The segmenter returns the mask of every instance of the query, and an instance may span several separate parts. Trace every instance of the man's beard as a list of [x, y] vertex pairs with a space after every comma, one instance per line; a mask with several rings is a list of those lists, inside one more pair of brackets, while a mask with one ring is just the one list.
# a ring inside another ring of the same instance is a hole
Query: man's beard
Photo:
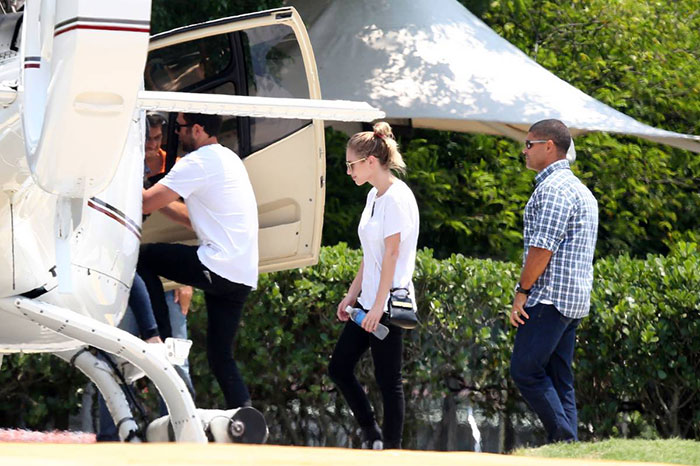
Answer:
[[182, 148], [185, 154], [189, 153], [195, 150], [194, 145], [193, 143], [185, 141], [186, 140], [182, 139], [180, 140]]

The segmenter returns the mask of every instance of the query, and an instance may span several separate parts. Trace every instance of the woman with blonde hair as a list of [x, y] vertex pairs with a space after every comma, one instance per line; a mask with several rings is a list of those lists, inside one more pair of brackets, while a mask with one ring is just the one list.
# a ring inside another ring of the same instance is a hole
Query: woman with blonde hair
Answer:
[[[401, 374], [403, 329], [389, 324], [386, 312], [390, 290], [394, 288], [407, 288], [413, 300], [415, 295], [412, 280], [414, 270], [419, 226], [419, 215], [416, 201], [411, 189], [391, 172], [405, 172], [405, 166], [389, 124], [384, 122], [374, 124], [374, 130], [355, 134], [348, 141], [346, 152], [347, 173], [358, 186], [368, 183], [372, 184], [358, 227], [363, 256], [359, 269], [346, 295], [336, 308], [339, 320], [347, 322], [333, 352], [329, 367], [329, 375], [339, 388], [363, 431], [363, 445], [374, 449], [401, 448], [401, 443], [405, 408]], [[374, 363], [375, 377], [381, 391], [384, 410], [383, 430], [379, 429], [367, 396], [354, 374], [356, 364], [369, 347]], [[360, 326], [348, 318], [347, 306], [362, 308], [367, 313]], [[380, 322], [391, 330], [382, 341], [372, 334]]]

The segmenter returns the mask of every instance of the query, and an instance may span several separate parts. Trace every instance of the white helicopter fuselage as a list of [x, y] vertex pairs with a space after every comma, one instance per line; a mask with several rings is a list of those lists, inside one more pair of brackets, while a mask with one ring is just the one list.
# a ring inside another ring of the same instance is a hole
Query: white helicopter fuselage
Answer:
[[[260, 272], [311, 265], [319, 259], [325, 186], [323, 120], [370, 121], [384, 114], [364, 103], [322, 101], [313, 52], [302, 21], [293, 8], [284, 8], [185, 27], [149, 38], [150, 1], [144, 0], [99, 1], [95, 0], [33, 0], [22, 15], [3, 15], [0, 24], [0, 253], [0, 299], [23, 296], [81, 314], [114, 327], [125, 310], [141, 238], [141, 201], [145, 132], [145, 110], [216, 113], [233, 117], [221, 142], [240, 153], [253, 184], [259, 212]], [[0, 303], [0, 310], [12, 315], [0, 329], [0, 352], [31, 351], [54, 351], [80, 344], [20, 316], [19, 306]], [[148, 222], [144, 241], [195, 242], [194, 233], [167, 223], [157, 214]], [[191, 94], [183, 82], [202, 93]], [[222, 67], [221, 57], [227, 57], [231, 64]]]
[[[48, 32], [40, 31], [54, 45], [52, 54], [45, 53], [47, 39], [35, 46], [44, 56], [33, 56], [29, 48], [32, 42], [26, 31], [22, 36], [22, 50], [12, 57], [9, 49], [0, 64], [0, 82], [17, 84], [19, 98], [0, 110], [0, 245], [0, 297], [24, 296], [64, 308], [114, 326], [120, 321], [126, 306], [137, 259], [141, 230], [141, 188], [145, 135], [144, 112], [131, 105], [113, 105], [115, 100], [134, 100], [141, 84], [132, 78], [122, 89], [105, 82], [108, 91], [95, 92], [96, 73], [84, 68], [104, 66], [98, 62], [85, 62], [85, 56], [96, 56], [92, 51], [81, 53], [87, 42], [98, 48], [101, 41], [92, 39], [104, 31], [80, 27], [81, 23], [74, 21], [74, 30], [59, 29], [62, 18], [80, 14], [67, 2], [54, 13], [58, 24]], [[82, 343], [45, 328], [26, 318], [18, 313], [5, 313], [0, 330], [0, 353], [54, 351], [77, 347]], [[148, 37], [147, 29], [139, 32], [136, 45], [143, 49], [131, 51], [141, 58], [125, 64], [136, 77], [145, 60]], [[29, 76], [42, 70], [46, 76], [32, 76], [40, 81], [54, 72], [44, 98], [37, 98], [36, 85]], [[18, 14], [4, 16], [0, 35], [16, 35], [14, 25], [22, 16]], [[62, 257], [68, 271], [68, 291], [60, 290], [57, 272]], [[64, 246], [57, 239], [59, 225], [66, 226]], [[81, 88], [74, 75], [87, 74]], [[116, 134], [126, 132], [126, 137], [104, 131], [114, 124]], [[138, 10], [148, 19], [149, 5]], [[0, 44], [10, 44], [11, 37], [0, 37]], [[25, 14], [25, 27], [32, 13], [30, 8]], [[26, 134], [26, 130], [39, 132], [33, 136]]]
[[[227, 115], [219, 141], [236, 151], [243, 160], [255, 192], [259, 221], [259, 271], [266, 272], [315, 264], [319, 258], [325, 194], [325, 160], [323, 120], [370, 121], [385, 116], [365, 103], [322, 101], [313, 51], [301, 18], [293, 8], [282, 8], [188, 26], [150, 37], [150, 0], [29, 0], [22, 14], [0, 15], [0, 319], [0, 355], [18, 352], [50, 352], [75, 365], [99, 387], [123, 441], [138, 439], [139, 428], [132, 417], [117, 373], [85, 348], [92, 346], [140, 369], [152, 380], [168, 407], [170, 418], [152, 424], [145, 437], [159, 441], [170, 437], [168, 426], [173, 426], [173, 440], [207, 442], [206, 429], [211, 413], [197, 411], [184, 383], [171, 366], [184, 357], [176, 340], [168, 339], [162, 344], [148, 344], [116, 327], [126, 308], [141, 242], [198, 242], [192, 230], [174, 227], [162, 214], [154, 213], [142, 234], [142, 188], [147, 110], [168, 111], [171, 123], [178, 111]], [[214, 439], [264, 442], [268, 432], [261, 414], [250, 408], [226, 414], [228, 428], [212, 434]], [[170, 127], [166, 163], [174, 163], [176, 154], [174, 129]]]
[[[24, 295], [86, 315], [111, 325], [118, 323], [126, 307], [138, 255], [141, 227], [141, 182], [143, 171], [144, 124], [138, 113], [132, 124], [117, 171], [107, 188], [86, 200], [76, 199], [70, 201], [73, 219], [78, 221], [70, 237], [70, 268], [73, 293], [59, 293], [56, 271], [55, 223], [60, 196], [45, 191], [35, 183], [28, 169], [24, 152], [22, 130], [16, 103], [0, 111], [0, 152], [2, 159], [0, 206], [0, 245], [0, 297]], [[40, 326], [20, 316], [8, 314], [0, 328], [0, 352], [57, 351], [82, 344]], [[0, 64], [0, 75], [13, 68], [16, 76], [17, 63]], [[100, 147], [94, 147], [94, 157], [101, 157]]]

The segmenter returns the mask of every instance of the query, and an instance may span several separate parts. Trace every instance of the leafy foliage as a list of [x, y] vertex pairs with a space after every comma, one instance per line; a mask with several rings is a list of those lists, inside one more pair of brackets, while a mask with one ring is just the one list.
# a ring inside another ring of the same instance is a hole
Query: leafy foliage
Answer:
[[42, 430], [67, 429], [69, 425], [69, 416], [79, 412], [82, 388], [87, 380], [78, 370], [72, 369], [61, 360], [48, 354], [16, 354], [18, 355], [4, 355], [0, 372], [0, 427], [9, 427], [30, 428]]
[[577, 385], [577, 396], [592, 400], [598, 400], [599, 406], [586, 405], [580, 415], [597, 428], [609, 429], [618, 435], [616, 412], [637, 410], [646, 414], [644, 421], [652, 426], [664, 437], [698, 438], [700, 434], [700, 380], [695, 376], [700, 370], [700, 341], [696, 338], [700, 331], [700, 301], [696, 290], [700, 289], [699, 251], [696, 244], [679, 243], [669, 257], [649, 255], [645, 261], [631, 259], [627, 256], [597, 261], [595, 284], [592, 297], [593, 318], [585, 320], [580, 332], [577, 352], [579, 379], [588, 382]]
[[[700, 331], [700, 250], [695, 243], [679, 243], [668, 256], [649, 255], [646, 259], [609, 258], [596, 262], [591, 314], [579, 327], [575, 366], [581, 437], [587, 439], [623, 435], [698, 438], [700, 421], [700, 383], [695, 375], [700, 371], [700, 344], [696, 337]], [[314, 267], [264, 275], [248, 303], [237, 341], [236, 354], [257, 405], [264, 407], [275, 443], [334, 445], [359, 443], [355, 423], [326, 373], [329, 358], [341, 330], [334, 311], [356, 273], [361, 254], [343, 244], [323, 248], [320, 263]], [[437, 433], [445, 419], [445, 411], [437, 423], [424, 414], [447, 399], [470, 403], [487, 416], [499, 414], [515, 422], [530, 415], [509, 375], [509, 362], [515, 330], [506, 322], [519, 267], [513, 263], [467, 258], [458, 254], [439, 261], [429, 249], [418, 253], [415, 281], [421, 321], [419, 328], [405, 335], [404, 372], [407, 401], [406, 447], [420, 447], [417, 431]], [[200, 406], [214, 406], [222, 399], [201, 352], [206, 325], [204, 312], [197, 311], [190, 322], [195, 343], [192, 365]], [[368, 388], [374, 407], [382, 407], [374, 382], [371, 358], [367, 357], [358, 364], [357, 376]]]
[[[700, 66], [700, 18], [695, 1], [655, 2], [618, 1], [610, 2], [604, 0], [560, 2], [536, 0], [496, 0], [486, 7], [482, 1], [461, 2], [480, 14], [490, 27], [552, 72], [597, 99], [648, 124], [683, 133], [700, 134]], [[512, 141], [490, 136], [418, 130], [401, 138], [402, 151], [408, 163], [407, 181], [416, 194], [421, 212], [421, 245], [433, 249], [438, 258], [457, 252], [471, 256], [516, 260], [522, 247], [521, 214], [531, 190], [532, 173], [525, 170], [520, 154], [521, 147]], [[648, 252], [666, 254], [673, 243], [680, 240], [698, 241], [700, 210], [700, 157], [693, 153], [628, 137], [598, 133], [576, 137], [578, 157], [573, 170], [594, 193], [600, 206], [600, 227], [597, 251], [599, 257], [626, 253], [643, 258]], [[324, 245], [346, 241], [355, 246], [354, 232], [364, 200], [362, 191], [342, 179], [343, 135], [330, 133], [328, 139], [328, 199]]]
[[166, 0], [152, 0], [152, 30], [153, 34], [188, 25], [229, 16], [233, 16], [258, 11], [275, 8], [282, 6], [282, 0], [200, 0], [196, 2], [177, 2]]
[[[700, 134], [700, 82], [700, 17], [695, 0], [638, 2], [633, 0], [604, 0], [557, 2], [545, 0], [461, 0], [462, 4], [483, 19], [493, 29], [553, 73], [597, 99], [647, 124], [685, 133]], [[416, 130], [400, 140], [410, 170], [406, 179], [417, 195], [422, 216], [420, 245], [433, 249], [436, 256], [443, 258], [457, 252], [471, 256], [517, 260], [522, 244], [521, 213], [531, 190], [532, 174], [523, 169], [519, 145], [512, 141], [491, 136]], [[627, 137], [605, 134], [593, 134], [576, 137], [578, 160], [573, 169], [598, 198], [601, 210], [598, 257], [626, 253], [643, 258], [648, 252], [665, 254], [676, 240], [698, 241], [700, 210], [700, 157], [692, 153]], [[355, 231], [367, 188], [357, 189], [344, 173], [345, 134], [327, 131], [328, 175], [324, 245], [333, 245], [344, 240], [357, 247]], [[196, 4], [158, 1], [153, 2], [153, 32], [210, 19], [281, 6], [282, 0], [207, 0]]]
[[[678, 132], [700, 134], [700, 100], [696, 98], [700, 89], [700, 17], [697, 13], [697, 3], [691, 0], [638, 2], [633, 0], [552, 2], [543, 0], [496, 0], [484, 15], [484, 20], [497, 32], [555, 74], [595, 98], [645, 123]], [[601, 256], [627, 252], [641, 258], [649, 252], [665, 253], [674, 240], [697, 238], [700, 203], [700, 159], [696, 154], [627, 137], [597, 134], [576, 138], [579, 168], [599, 201], [601, 213], [598, 251]]]
[[[580, 325], [575, 359], [581, 436], [585, 439], [623, 435], [698, 438], [700, 421], [700, 357], [700, 295], [700, 250], [695, 243], [679, 243], [668, 256], [649, 255], [644, 261], [626, 256], [596, 262], [591, 314]], [[437, 448], [418, 437], [418, 431], [430, 433], [429, 438], [437, 438], [447, 416], [446, 399], [463, 406], [468, 402], [486, 416], [499, 415], [516, 423], [530, 414], [508, 374], [514, 330], [506, 321], [519, 268], [518, 264], [453, 256], [438, 261], [429, 249], [418, 253], [415, 283], [422, 325], [405, 336], [404, 369], [407, 405], [406, 447]], [[257, 407], [263, 408], [271, 429], [271, 442], [302, 445], [357, 445], [359, 441], [354, 420], [326, 373], [327, 365], [342, 325], [335, 319], [335, 309], [356, 272], [360, 259], [360, 252], [343, 244], [323, 249], [319, 266], [261, 275], [259, 287], [249, 298], [234, 351]], [[0, 376], [0, 425], [46, 429], [47, 425], [65, 428], [69, 414], [76, 412], [84, 379], [65, 364], [47, 356], [17, 355], [6, 357]], [[213, 408], [222, 406], [223, 397], [206, 363], [206, 313], [201, 293], [196, 294], [189, 322], [194, 345], [190, 359], [198, 406]], [[358, 364], [358, 378], [367, 385], [374, 407], [381, 408], [369, 355]], [[443, 406], [436, 419], [435, 406]]]
[[[454, 252], [464, 252], [476, 256], [516, 259], [522, 251], [522, 219], [520, 215], [531, 192], [534, 173], [523, 173], [522, 160], [513, 141], [480, 135], [418, 130], [411, 139], [398, 141], [406, 146], [401, 150], [409, 169], [404, 179], [413, 190], [419, 206], [421, 220], [419, 246], [432, 248], [437, 257], [447, 257]], [[358, 219], [365, 204], [365, 197], [369, 188], [365, 186], [358, 189], [345, 173], [345, 144], [347, 137], [342, 133], [327, 128], [326, 134], [327, 152], [327, 197], [323, 244], [332, 245], [339, 241], [346, 241], [354, 247], [359, 247], [356, 231]]]

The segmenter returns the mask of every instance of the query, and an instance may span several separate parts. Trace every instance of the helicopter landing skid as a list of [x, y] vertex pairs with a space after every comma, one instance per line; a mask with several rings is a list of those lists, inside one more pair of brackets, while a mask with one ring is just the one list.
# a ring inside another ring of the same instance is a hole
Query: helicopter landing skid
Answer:
[[0, 298], [0, 309], [10, 312], [15, 312], [36, 323], [53, 331], [125, 359], [145, 372], [159, 390], [172, 416], [174, 437], [176, 441], [207, 443], [208, 439], [204, 431], [200, 417], [191, 396], [184, 383], [162, 352], [129, 333], [67, 309], [36, 300], [20, 297]]

